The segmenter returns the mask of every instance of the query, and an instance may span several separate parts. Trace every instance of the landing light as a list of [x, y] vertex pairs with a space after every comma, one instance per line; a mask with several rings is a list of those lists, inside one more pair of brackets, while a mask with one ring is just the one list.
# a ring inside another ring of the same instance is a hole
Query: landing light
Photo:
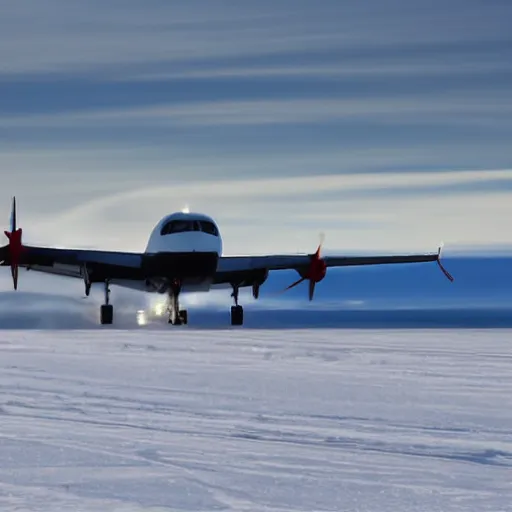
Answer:
[[161, 303], [157, 303], [154, 307], [154, 314], [157, 316], [162, 316], [164, 312], [165, 308], [165, 304]]
[[147, 324], [147, 320], [146, 315], [144, 310], [138, 310], [137, 313], [137, 324], [140, 326], [146, 325]]

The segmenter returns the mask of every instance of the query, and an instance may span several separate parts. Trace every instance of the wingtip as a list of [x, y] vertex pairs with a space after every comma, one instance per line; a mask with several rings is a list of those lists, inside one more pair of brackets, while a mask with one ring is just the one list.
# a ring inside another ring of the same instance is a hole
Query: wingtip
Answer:
[[439, 267], [443, 273], [450, 282], [454, 282], [454, 278], [446, 269], [441, 262], [441, 254], [442, 250], [444, 247], [444, 242], [441, 242], [438, 249], [437, 263]]
[[448, 272], [441, 262], [439, 258], [438, 257], [437, 262], [438, 266], [449, 281], [452, 282], [454, 281], [454, 277]]

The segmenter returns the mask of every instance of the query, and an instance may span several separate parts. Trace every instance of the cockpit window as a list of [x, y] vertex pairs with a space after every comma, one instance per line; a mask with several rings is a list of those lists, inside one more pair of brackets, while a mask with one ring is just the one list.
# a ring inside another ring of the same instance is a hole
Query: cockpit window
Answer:
[[181, 219], [179, 220], [172, 220], [168, 222], [162, 227], [161, 232], [161, 236], [166, 235], [185, 232], [197, 231], [201, 231], [208, 234], [215, 236], [219, 236], [218, 231], [216, 227], [212, 222], [203, 220], [199, 221], [197, 220]]
[[193, 231], [198, 231], [197, 226], [195, 221], [191, 220], [172, 220], [164, 225], [161, 231], [161, 235], [163, 235]]
[[206, 221], [199, 221], [201, 231], [212, 235], [214, 236], [218, 236], [218, 231], [216, 227], [212, 222]]

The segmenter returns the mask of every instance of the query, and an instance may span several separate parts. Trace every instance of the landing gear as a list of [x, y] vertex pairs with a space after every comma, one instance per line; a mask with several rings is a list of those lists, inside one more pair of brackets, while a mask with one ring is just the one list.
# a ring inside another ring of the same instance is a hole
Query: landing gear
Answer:
[[109, 282], [105, 280], [105, 304], [101, 306], [100, 313], [100, 321], [102, 325], [109, 325], [113, 323], [113, 306], [109, 304], [110, 293]]
[[243, 325], [243, 307], [238, 304], [239, 289], [238, 285], [233, 285], [233, 292], [231, 296], [234, 298], [235, 305], [231, 307], [231, 325], [235, 326], [236, 325]]
[[85, 295], [88, 297], [90, 295], [91, 287], [91, 282], [86, 264], [85, 263], [82, 267], [81, 272], [84, 282], [85, 290]]
[[100, 310], [100, 314], [101, 318], [100, 320], [102, 325], [111, 325], [113, 322], [113, 306], [111, 305], [102, 305]]
[[236, 326], [244, 325], [243, 324], [243, 307], [239, 305], [236, 305], [231, 307], [231, 325]]
[[174, 325], [186, 325], [188, 322], [188, 317], [187, 310], [179, 310], [179, 296], [181, 289], [181, 285], [180, 281], [176, 280], [171, 283], [169, 294], [169, 303], [168, 310], [169, 314], [168, 323]]

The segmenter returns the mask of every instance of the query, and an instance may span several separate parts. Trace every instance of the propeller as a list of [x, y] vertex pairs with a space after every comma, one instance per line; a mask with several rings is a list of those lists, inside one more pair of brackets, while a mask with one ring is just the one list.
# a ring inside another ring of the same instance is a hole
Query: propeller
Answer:
[[308, 294], [309, 300], [312, 301], [314, 296], [315, 285], [325, 277], [327, 268], [325, 262], [321, 257], [321, 249], [325, 236], [322, 232], [320, 235], [320, 242], [316, 251], [314, 254], [310, 255], [310, 261], [308, 269], [303, 273], [301, 273], [301, 278], [284, 289], [283, 292], [295, 287], [300, 284], [305, 280], [309, 280]]
[[13, 197], [11, 216], [11, 231], [4, 231], [5, 234], [9, 241], [8, 247], [9, 261], [10, 263], [14, 289], [17, 290], [18, 280], [18, 269], [23, 248], [22, 241], [22, 228], [17, 228], [16, 205], [16, 198]]

